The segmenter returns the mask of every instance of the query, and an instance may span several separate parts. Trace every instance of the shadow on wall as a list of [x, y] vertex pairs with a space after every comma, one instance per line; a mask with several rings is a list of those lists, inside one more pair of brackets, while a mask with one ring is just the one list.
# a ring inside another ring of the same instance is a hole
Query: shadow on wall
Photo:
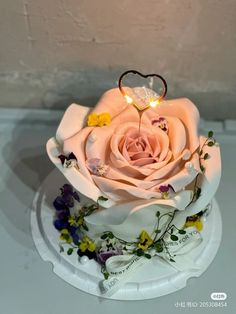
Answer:
[[[43, 122], [35, 120], [35, 114], [28, 116], [21, 120], [17, 121], [14, 128], [11, 133], [11, 137], [3, 148], [3, 158], [6, 172], [5, 179], [5, 184], [6, 190], [0, 191], [1, 206], [2, 212], [8, 220], [4, 226], [11, 237], [25, 247], [31, 249], [34, 247], [31, 235], [30, 218], [31, 205], [36, 192], [41, 183], [52, 170], [54, 168], [47, 156], [45, 146], [48, 139], [55, 134], [56, 128], [58, 121], [54, 120]], [[11, 227], [13, 223], [14, 228]]]
[[[82, 65], [74, 64], [74, 66], [70, 66], [70, 70], [61, 70], [55, 69], [52, 71], [16, 72], [11, 73], [5, 77], [0, 75], [0, 90], [1, 96], [0, 105], [7, 107], [17, 106], [18, 107], [36, 108], [65, 109], [67, 105], [73, 102], [88, 106], [93, 106], [104, 92], [108, 89], [117, 87], [117, 82], [121, 74], [125, 71], [133, 67], [111, 67], [106, 70], [99, 68], [95, 68], [89, 65]], [[230, 86], [226, 87], [221, 84], [214, 84], [210, 82], [205, 86], [202, 81], [196, 81], [193, 75], [185, 78], [179, 77], [173, 77], [173, 73], [171, 69], [162, 70], [157, 67], [153, 68], [150, 72], [155, 72], [163, 76], [167, 80], [168, 88], [167, 99], [187, 97], [195, 103], [199, 110], [203, 118], [221, 120], [227, 118], [235, 118], [235, 114], [233, 109], [235, 105], [235, 90], [230, 90]], [[134, 69], [147, 74], [141, 66]]]
[[[22, 88], [19, 93], [27, 95], [26, 91], [36, 84], [36, 81], [41, 84], [39, 91], [44, 87], [46, 91], [43, 98], [43, 104], [44, 108], [50, 108], [52, 118], [42, 119], [33, 112], [22, 119], [17, 119], [14, 126], [4, 139], [6, 143], [2, 151], [2, 156], [4, 165], [5, 181], [5, 190], [0, 191], [1, 207], [2, 212], [6, 219], [6, 223], [4, 226], [9, 235], [26, 248], [33, 249], [34, 245], [32, 240], [30, 224], [30, 216], [31, 206], [36, 192], [45, 178], [54, 168], [46, 154], [46, 141], [55, 134], [59, 121], [60, 117], [54, 118], [54, 109], [62, 108], [63, 110], [74, 101], [84, 105], [96, 104], [99, 95], [101, 96], [104, 91], [117, 86], [117, 79], [124, 70], [117, 71], [117, 75], [108, 71], [108, 72], [91, 70], [90, 73], [94, 73], [92, 82], [88, 74], [81, 75], [67, 73], [63, 76], [60, 72], [54, 73], [45, 80], [38, 73], [36, 78], [29, 75], [20, 82]], [[26, 108], [34, 101], [33, 92], [27, 96]]]

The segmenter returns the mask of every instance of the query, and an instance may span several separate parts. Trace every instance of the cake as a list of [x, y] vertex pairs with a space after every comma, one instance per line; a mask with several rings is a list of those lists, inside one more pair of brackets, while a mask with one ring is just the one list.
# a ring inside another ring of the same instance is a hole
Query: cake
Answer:
[[[139, 101], [137, 96], [142, 92], [142, 88], [135, 89], [126, 87], [124, 96], [119, 88], [108, 90], [100, 99], [95, 107], [91, 108], [75, 104], [70, 105], [65, 112], [55, 136], [48, 141], [47, 150], [49, 158], [65, 177], [65, 182], [54, 201], [54, 226], [58, 231], [58, 241], [62, 252], [66, 249], [67, 254], [78, 254], [80, 263], [84, 264], [90, 260], [94, 260], [100, 265], [104, 278], [100, 285], [101, 292], [108, 295], [113, 293], [129, 278], [129, 274], [135, 274], [136, 269], [157, 255], [176, 269], [189, 268], [194, 268], [194, 262], [186, 259], [189, 252], [201, 242], [201, 231], [204, 227], [203, 216], [209, 211], [210, 205], [219, 184], [221, 173], [220, 151], [213, 132], [209, 131], [206, 137], [198, 135], [199, 113], [195, 105], [187, 98], [160, 101], [155, 107], [138, 108], [128, 100], [136, 98], [135, 103]], [[145, 93], [152, 96], [158, 94], [145, 87]]]

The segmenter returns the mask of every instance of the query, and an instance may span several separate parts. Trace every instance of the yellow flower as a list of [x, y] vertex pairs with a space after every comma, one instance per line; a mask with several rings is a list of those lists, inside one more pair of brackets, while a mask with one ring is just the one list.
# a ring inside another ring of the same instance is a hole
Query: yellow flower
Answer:
[[83, 217], [79, 217], [77, 221], [77, 223], [79, 226], [83, 224], [84, 220], [84, 218]]
[[85, 252], [87, 250], [91, 252], [95, 251], [96, 246], [95, 243], [90, 240], [89, 237], [85, 236], [86, 237], [83, 237], [82, 241], [79, 246], [79, 249], [83, 252]]
[[68, 221], [71, 226], [77, 226], [77, 224], [76, 220], [74, 216], [70, 216], [68, 220]]
[[84, 221], [83, 217], [79, 216], [81, 217], [77, 218], [74, 216], [70, 216], [68, 220], [69, 224], [72, 226], [73, 226], [77, 227], [82, 225]]
[[88, 116], [87, 125], [90, 126], [97, 126], [98, 124], [98, 115], [96, 113], [92, 113]]
[[92, 113], [88, 116], [87, 125], [90, 126], [101, 126], [99, 127], [105, 126], [110, 124], [111, 118], [109, 113], [105, 112], [100, 114]]
[[110, 114], [106, 112], [104, 113], [100, 113], [102, 114], [98, 115], [98, 121], [99, 119], [98, 124], [101, 128], [101, 126], [109, 125], [111, 120], [110, 115]]
[[201, 231], [203, 228], [203, 224], [201, 220], [201, 217], [200, 216], [196, 214], [197, 215], [190, 216], [186, 218], [186, 221], [183, 228], [194, 227], [199, 231]]
[[66, 229], [62, 229], [60, 232], [60, 239], [63, 241], [65, 241], [70, 244], [70, 242], [71, 244], [73, 240], [71, 236], [70, 235], [69, 231]]
[[153, 241], [149, 235], [144, 229], [140, 234], [139, 239], [138, 247], [142, 249], [143, 250], [147, 250], [149, 246], [150, 247], [153, 243]]

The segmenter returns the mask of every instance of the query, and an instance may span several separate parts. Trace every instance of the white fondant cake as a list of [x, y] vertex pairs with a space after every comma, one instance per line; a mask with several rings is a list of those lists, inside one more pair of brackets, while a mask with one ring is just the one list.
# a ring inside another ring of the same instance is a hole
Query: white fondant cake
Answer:
[[[70, 190], [69, 195], [73, 197], [73, 205], [67, 205], [64, 197], [66, 193], [62, 188], [62, 198], [57, 199], [55, 207], [58, 215], [67, 207], [66, 222], [63, 216], [56, 226], [61, 233], [61, 239], [70, 244], [74, 242], [72, 250], [77, 246], [79, 255], [94, 258], [103, 265], [106, 275], [118, 277], [133, 266], [119, 272], [115, 271], [126, 258], [131, 265], [136, 264], [129, 258], [148, 259], [157, 254], [179, 266], [177, 249], [183, 250], [184, 237], [189, 240], [184, 252], [187, 257], [187, 246], [191, 247], [199, 242], [202, 227], [201, 216], [213, 198], [219, 183], [221, 174], [221, 164], [219, 147], [210, 130], [208, 137], [198, 136], [199, 112], [191, 101], [185, 98], [164, 101], [155, 108], [150, 108], [144, 112], [139, 126], [140, 116], [136, 108], [126, 102], [118, 89], [112, 89], [105, 93], [93, 110], [73, 103], [66, 111], [55, 136], [47, 142], [47, 151], [50, 159], [63, 174], [69, 183], [82, 195], [80, 201], [76, 193]], [[73, 227], [76, 232], [76, 241], [71, 235], [68, 226]], [[192, 227], [197, 231], [195, 239], [191, 238]], [[105, 293], [111, 288], [105, 285]], [[100, 255], [111, 252], [104, 257]], [[171, 249], [175, 243], [176, 249]]]

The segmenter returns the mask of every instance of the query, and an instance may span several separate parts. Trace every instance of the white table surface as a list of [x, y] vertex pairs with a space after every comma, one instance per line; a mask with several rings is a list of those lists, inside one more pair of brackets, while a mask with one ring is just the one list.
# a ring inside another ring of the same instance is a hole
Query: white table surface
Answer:
[[[215, 126], [219, 133], [215, 135], [221, 146], [223, 165], [223, 171], [222, 180], [216, 198], [220, 206], [223, 220], [223, 239], [216, 258], [205, 273], [198, 279], [193, 278], [189, 280], [187, 287], [175, 293], [155, 299], [142, 301], [110, 301], [86, 294], [80, 291], [66, 283], [52, 272], [52, 265], [43, 261], [36, 250], [32, 239], [30, 227], [30, 217], [31, 205], [35, 192], [42, 181], [53, 168], [46, 155], [45, 144], [48, 138], [54, 135], [59, 119], [62, 114], [61, 112], [18, 110], [8, 110], [0, 109], [0, 251], [0, 314], [56, 314], [85, 313], [89, 314], [124, 313], [162, 314], [169, 313], [190, 313], [194, 312], [203, 313], [236, 313], [236, 249], [235, 245], [236, 223], [236, 206], [234, 198], [236, 194], [236, 170], [235, 166], [236, 154], [236, 129], [234, 120], [224, 124], [210, 122], [201, 124], [208, 130]], [[219, 308], [200, 307], [200, 302], [211, 302], [210, 295], [214, 291], [227, 293], [227, 307]], [[190, 307], [190, 304], [198, 304], [196, 308]], [[186, 306], [176, 306], [177, 302], [181, 303]]]

